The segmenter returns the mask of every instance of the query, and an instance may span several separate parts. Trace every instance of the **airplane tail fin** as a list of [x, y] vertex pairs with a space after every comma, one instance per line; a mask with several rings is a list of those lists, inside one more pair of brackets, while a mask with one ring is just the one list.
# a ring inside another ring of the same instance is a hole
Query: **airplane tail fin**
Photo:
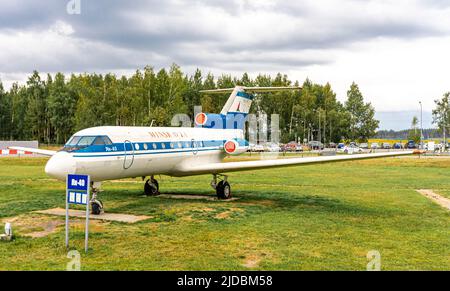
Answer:
[[[254, 97], [253, 93], [274, 92], [292, 90], [300, 90], [302, 87], [255, 87], [235, 86], [237, 87], [223, 89], [203, 90], [199, 92], [204, 93], [216, 94], [231, 93], [220, 113], [219, 118], [223, 120], [222, 124], [224, 129], [228, 128], [243, 129], [245, 124], [246, 118], [249, 112]], [[198, 123], [196, 117], [196, 124], [205, 127], [213, 128], [214, 126]], [[202, 118], [198, 118], [206, 123], [208, 116], [203, 113]], [[216, 120], [219, 116], [214, 115]], [[215, 125], [217, 125], [216, 121]]]

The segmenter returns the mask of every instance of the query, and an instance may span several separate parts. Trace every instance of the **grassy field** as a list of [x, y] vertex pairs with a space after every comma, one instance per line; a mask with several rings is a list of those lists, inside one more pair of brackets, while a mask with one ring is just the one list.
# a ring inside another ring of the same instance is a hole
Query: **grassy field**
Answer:
[[[93, 221], [91, 225], [90, 252], [87, 256], [82, 253], [81, 268], [85, 270], [286, 270], [365, 270], [368, 262], [367, 253], [372, 250], [380, 251], [382, 270], [450, 270], [450, 212], [419, 195], [414, 189], [431, 189], [450, 197], [450, 159], [433, 159], [412, 157], [349, 162], [230, 174], [234, 195], [238, 200], [230, 202], [142, 196], [142, 181], [132, 180], [107, 182], [101, 195], [108, 212], [114, 212], [149, 215], [151, 219], [131, 225], [119, 223]], [[0, 242], [0, 270], [64, 270], [69, 261], [64, 244], [64, 218], [32, 214], [32, 211], [64, 206], [64, 184], [48, 178], [43, 171], [46, 159], [26, 159], [0, 158], [0, 221], [12, 220], [17, 236], [15, 241], [10, 243]], [[161, 177], [159, 181], [162, 193], [204, 195], [213, 195], [209, 186], [210, 175], [186, 178]], [[76, 220], [71, 230], [71, 244], [81, 252], [83, 248], [83, 221]]]

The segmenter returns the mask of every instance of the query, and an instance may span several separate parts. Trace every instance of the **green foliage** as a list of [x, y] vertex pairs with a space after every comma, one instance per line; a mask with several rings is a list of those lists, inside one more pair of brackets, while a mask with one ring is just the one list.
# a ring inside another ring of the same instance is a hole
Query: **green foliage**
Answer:
[[[193, 116], [194, 106], [201, 105], [204, 112], [219, 113], [228, 98], [229, 94], [200, 94], [199, 90], [233, 87], [237, 85], [250, 86], [299, 86], [299, 82], [292, 82], [287, 75], [279, 73], [274, 77], [260, 74], [253, 79], [246, 73], [239, 78], [224, 74], [216, 78], [210, 73], [205, 75], [198, 69], [191, 75], [184, 74], [178, 65], [174, 64], [167, 70], [163, 68], [156, 72], [149, 65], [129, 76], [119, 77], [113, 74], [83, 74], [66, 77], [60, 72], [53, 76], [48, 75], [46, 81], [42, 80], [38, 72], [34, 71], [25, 85], [13, 84], [9, 92], [5, 92], [0, 82], [0, 139], [34, 139], [48, 143], [63, 143], [76, 131], [84, 128], [107, 125], [120, 126], [169, 126], [173, 115], [181, 113]], [[324, 85], [315, 84], [308, 79], [303, 84], [303, 91], [268, 93], [256, 96], [251, 113], [265, 112], [270, 119], [272, 114], [278, 114], [282, 143], [295, 139], [320, 140], [325, 143], [338, 142], [343, 139], [352, 139], [364, 140], [374, 135], [378, 122], [373, 118], [374, 110], [370, 104], [365, 104], [356, 84], [353, 83], [348, 95], [349, 99], [344, 105], [336, 100], [336, 95], [328, 83]]]
[[418, 144], [420, 141], [421, 135], [420, 130], [418, 127], [418, 118], [415, 116], [414, 116], [411, 123], [411, 128], [408, 133], [408, 140], [412, 140], [416, 143]]
[[8, 139], [11, 138], [12, 124], [12, 104], [11, 95], [5, 92], [3, 86], [2, 82], [0, 80], [0, 138], [4, 139]]
[[450, 120], [450, 103], [449, 105], [450, 99], [450, 92], [446, 92], [441, 99], [435, 100], [436, 108], [432, 111], [433, 117], [433, 123], [438, 125], [439, 130], [443, 133], [445, 139], [449, 128]]
[[347, 93], [348, 98], [345, 104], [345, 107], [348, 113], [348, 122], [349, 126], [347, 136], [349, 140], [362, 142], [368, 140], [368, 138], [374, 136], [379, 125], [379, 121], [374, 119], [375, 110], [370, 103], [365, 103], [362, 95], [357, 84], [352, 82], [350, 89]]

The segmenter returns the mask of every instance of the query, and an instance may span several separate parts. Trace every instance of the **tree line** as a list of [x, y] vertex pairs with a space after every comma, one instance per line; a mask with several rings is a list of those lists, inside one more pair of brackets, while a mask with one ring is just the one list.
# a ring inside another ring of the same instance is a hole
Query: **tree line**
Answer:
[[[66, 77], [63, 73], [47, 74], [45, 79], [35, 70], [24, 84], [15, 83], [6, 92], [0, 80], [0, 140], [39, 140], [40, 142], [62, 144], [76, 131], [88, 127], [107, 125], [128, 126], [169, 126], [174, 114], [183, 113], [193, 117], [194, 106], [201, 105], [204, 112], [218, 113], [226, 102], [228, 94], [213, 95], [201, 94], [199, 90], [233, 87], [237, 85], [250, 86], [300, 86], [298, 81], [292, 82], [286, 75], [279, 73], [274, 77], [262, 74], [253, 79], [245, 72], [240, 78], [225, 74], [216, 77], [210, 73], [204, 74], [199, 68], [191, 75], [183, 73], [178, 65], [174, 64], [168, 69], [163, 68], [156, 72], [153, 67], [148, 66], [130, 76], [118, 77], [112, 73], [104, 74], [72, 74]], [[375, 110], [371, 104], [365, 102], [357, 84], [353, 83], [347, 93], [347, 100], [343, 103], [339, 102], [330, 84], [320, 85], [308, 79], [303, 82], [301, 91], [266, 93], [256, 98], [251, 113], [279, 114], [281, 141], [285, 142], [296, 139], [319, 140], [326, 143], [347, 140], [365, 141], [375, 135], [379, 122], [374, 119]]]
[[[381, 130], [377, 132], [374, 138], [379, 139], [385, 139], [412, 140], [416, 141], [420, 140], [420, 128], [418, 125], [414, 125], [413, 120], [410, 129], [398, 130], [399, 131], [393, 130]], [[438, 129], [432, 128], [425, 128], [422, 130], [424, 139], [435, 139], [442, 138], [442, 134], [440, 133]]]

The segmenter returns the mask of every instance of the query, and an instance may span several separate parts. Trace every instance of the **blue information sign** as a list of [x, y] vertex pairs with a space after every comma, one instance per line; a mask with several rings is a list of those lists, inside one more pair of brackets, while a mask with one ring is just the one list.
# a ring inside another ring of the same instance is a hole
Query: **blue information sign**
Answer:
[[86, 205], [86, 216], [85, 251], [87, 254], [88, 248], [89, 219], [89, 211], [90, 195], [89, 191], [90, 183], [90, 177], [87, 175], [81, 175], [67, 174], [66, 201], [66, 247], [69, 247], [69, 204], [73, 204]]
[[89, 203], [88, 198], [89, 176], [85, 175], [75, 175], [69, 174], [67, 177], [67, 200], [69, 204], [73, 204], [86, 205]]

